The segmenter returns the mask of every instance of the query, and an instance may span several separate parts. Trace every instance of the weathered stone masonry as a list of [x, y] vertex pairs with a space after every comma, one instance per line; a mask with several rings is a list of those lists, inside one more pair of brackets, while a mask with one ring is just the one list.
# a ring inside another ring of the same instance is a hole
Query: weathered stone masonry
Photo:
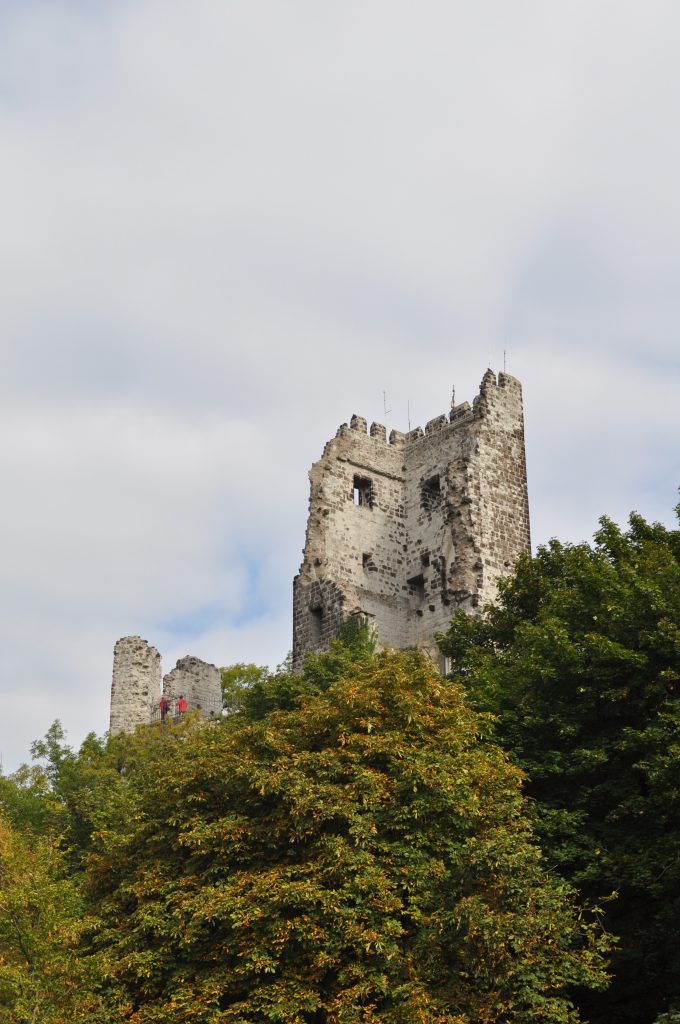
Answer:
[[530, 550], [530, 537], [521, 386], [514, 377], [488, 370], [471, 408], [467, 401], [407, 434], [392, 430], [388, 443], [385, 427], [354, 415], [349, 425], [343, 424], [310, 471], [310, 506], [303, 563], [294, 583], [293, 663], [298, 670], [307, 652], [326, 649], [343, 616], [361, 613], [373, 626], [380, 644], [396, 648], [419, 647], [435, 650], [434, 634], [445, 629], [456, 608], [474, 612], [496, 597], [498, 578], [509, 573], [519, 553]]
[[135, 636], [122, 638], [115, 643], [110, 713], [110, 732], [115, 733], [133, 731], [136, 725], [140, 723], [148, 724], [151, 720], [151, 709], [153, 701], [157, 704], [160, 698], [161, 678], [161, 656], [157, 650], [140, 637]]

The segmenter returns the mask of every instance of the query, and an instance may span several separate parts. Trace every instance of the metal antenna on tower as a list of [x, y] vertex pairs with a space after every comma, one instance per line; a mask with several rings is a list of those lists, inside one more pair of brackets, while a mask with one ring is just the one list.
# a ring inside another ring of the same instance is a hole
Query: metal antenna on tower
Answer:
[[392, 409], [387, 407], [387, 403], [386, 392], [387, 391], [383, 390], [383, 397], [384, 413], [387, 417], [392, 411]]
[[452, 388], [452, 395], [450, 405], [452, 411], [455, 407], [455, 385], [453, 385]]

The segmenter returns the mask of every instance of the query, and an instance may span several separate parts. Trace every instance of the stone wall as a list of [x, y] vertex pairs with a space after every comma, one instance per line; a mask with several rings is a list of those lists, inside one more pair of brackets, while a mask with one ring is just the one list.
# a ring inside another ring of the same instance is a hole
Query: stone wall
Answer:
[[521, 386], [512, 376], [486, 372], [472, 408], [466, 402], [405, 435], [392, 430], [388, 442], [384, 425], [373, 423], [369, 432], [364, 418], [357, 416], [341, 426], [310, 471], [310, 506], [303, 563], [294, 583], [293, 665], [299, 669], [306, 652], [326, 649], [343, 615], [362, 614], [374, 627], [380, 644], [396, 648], [419, 647], [434, 649], [434, 633], [444, 630], [457, 607], [473, 612], [496, 597], [498, 579], [510, 571], [519, 553], [530, 549]]

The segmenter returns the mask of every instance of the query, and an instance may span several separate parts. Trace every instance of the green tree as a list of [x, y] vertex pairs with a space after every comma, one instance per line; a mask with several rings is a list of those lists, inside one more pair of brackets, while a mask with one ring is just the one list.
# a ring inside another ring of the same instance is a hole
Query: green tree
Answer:
[[654, 1024], [680, 1024], [680, 1011], [672, 1009], [663, 1013], [656, 1018]]
[[107, 1020], [96, 996], [88, 962], [78, 957], [76, 950], [79, 938], [81, 906], [76, 886], [65, 877], [59, 851], [50, 839], [38, 836], [21, 836], [4, 817], [0, 817], [0, 1018], [7, 1024], [63, 1024], [66, 1020], [86, 1024]]
[[221, 669], [226, 707], [232, 712], [238, 712], [250, 720], [258, 720], [275, 710], [290, 710], [296, 708], [300, 697], [322, 691], [353, 669], [356, 665], [369, 663], [375, 654], [375, 642], [368, 624], [360, 616], [348, 616], [340, 625], [337, 638], [331, 641], [330, 650], [319, 654], [307, 654], [301, 674], [295, 675], [292, 671], [292, 656], [288, 656], [284, 662], [273, 672], [253, 664], [238, 663], [230, 667]]
[[53, 792], [49, 778], [43, 768], [37, 765], [29, 766], [24, 764], [8, 776], [0, 775], [0, 811], [16, 830], [46, 835], [58, 825], [62, 810], [62, 805]]
[[[92, 835], [101, 830], [113, 832], [122, 827], [131, 811], [130, 804], [132, 793], [126, 782], [123, 769], [135, 757], [144, 757], [143, 748], [148, 741], [148, 730], [143, 730], [142, 746], [131, 743], [125, 735], [102, 738], [90, 733], [76, 752], [66, 742], [62, 724], [57, 720], [50, 727], [44, 738], [32, 743], [32, 755], [39, 764], [31, 769], [22, 766], [19, 774], [36, 773], [47, 792], [35, 793], [35, 800], [40, 795], [43, 802], [43, 818], [47, 824], [46, 833], [58, 838], [60, 847], [66, 856], [66, 863], [71, 874], [80, 872], [89, 851]], [[27, 809], [20, 804], [15, 815], [17, 822], [26, 817]]]
[[552, 543], [518, 564], [516, 575], [501, 588], [500, 600], [479, 620], [458, 616], [441, 642], [442, 651], [453, 659], [453, 677], [462, 682], [475, 706], [498, 717], [497, 735], [528, 776], [526, 792], [537, 801], [537, 827], [542, 846], [554, 866], [589, 899], [601, 901], [614, 894], [606, 906], [606, 925], [620, 938], [611, 990], [597, 995], [582, 994], [578, 1000], [592, 1022], [650, 1024], [680, 990], [680, 533], [633, 515], [626, 533], [604, 518], [593, 546]]
[[[191, 719], [169, 730], [152, 729], [125, 740], [129, 756], [122, 773], [133, 796], [126, 821], [93, 836], [87, 874], [89, 954], [103, 978], [119, 986], [118, 1019], [137, 1024], [246, 1024], [250, 1022], [429, 1024], [557, 1024], [579, 1020], [564, 993], [569, 986], [605, 984], [597, 929], [574, 907], [572, 890], [546, 871], [525, 816], [519, 773], [488, 736], [488, 722], [465, 705], [461, 688], [442, 679], [424, 656], [413, 653], [348, 658], [337, 648], [309, 664], [323, 680], [311, 694], [312, 679], [288, 679], [300, 691], [295, 708], [230, 717], [209, 727]], [[340, 666], [343, 678], [330, 681]], [[281, 697], [282, 678], [273, 689]]]
[[248, 690], [257, 685], [265, 682], [269, 675], [269, 669], [265, 666], [258, 666], [253, 663], [244, 663], [240, 662], [220, 669], [223, 701], [224, 708], [229, 712], [233, 713], [241, 710]]

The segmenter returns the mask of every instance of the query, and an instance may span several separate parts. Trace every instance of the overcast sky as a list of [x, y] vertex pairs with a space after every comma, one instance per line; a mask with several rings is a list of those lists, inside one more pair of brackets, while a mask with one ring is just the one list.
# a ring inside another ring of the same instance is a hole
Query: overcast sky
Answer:
[[160, 649], [166, 673], [187, 652], [222, 665], [240, 660], [276, 664], [291, 646], [291, 584], [304, 542], [309, 468], [326, 441], [353, 412], [404, 430], [447, 410], [453, 384], [457, 400], [473, 399], [485, 368], [506, 369], [523, 380], [533, 541], [589, 539], [605, 513], [624, 523], [630, 509], [672, 525], [679, 481], [680, 263], [680, 6], [676, 0], [341, 0], [70, 0], [0, 0], [0, 435], [1, 525], [0, 748], [6, 772], [28, 757], [30, 744], [59, 716], [74, 744], [107, 728], [113, 642], [138, 633]]

